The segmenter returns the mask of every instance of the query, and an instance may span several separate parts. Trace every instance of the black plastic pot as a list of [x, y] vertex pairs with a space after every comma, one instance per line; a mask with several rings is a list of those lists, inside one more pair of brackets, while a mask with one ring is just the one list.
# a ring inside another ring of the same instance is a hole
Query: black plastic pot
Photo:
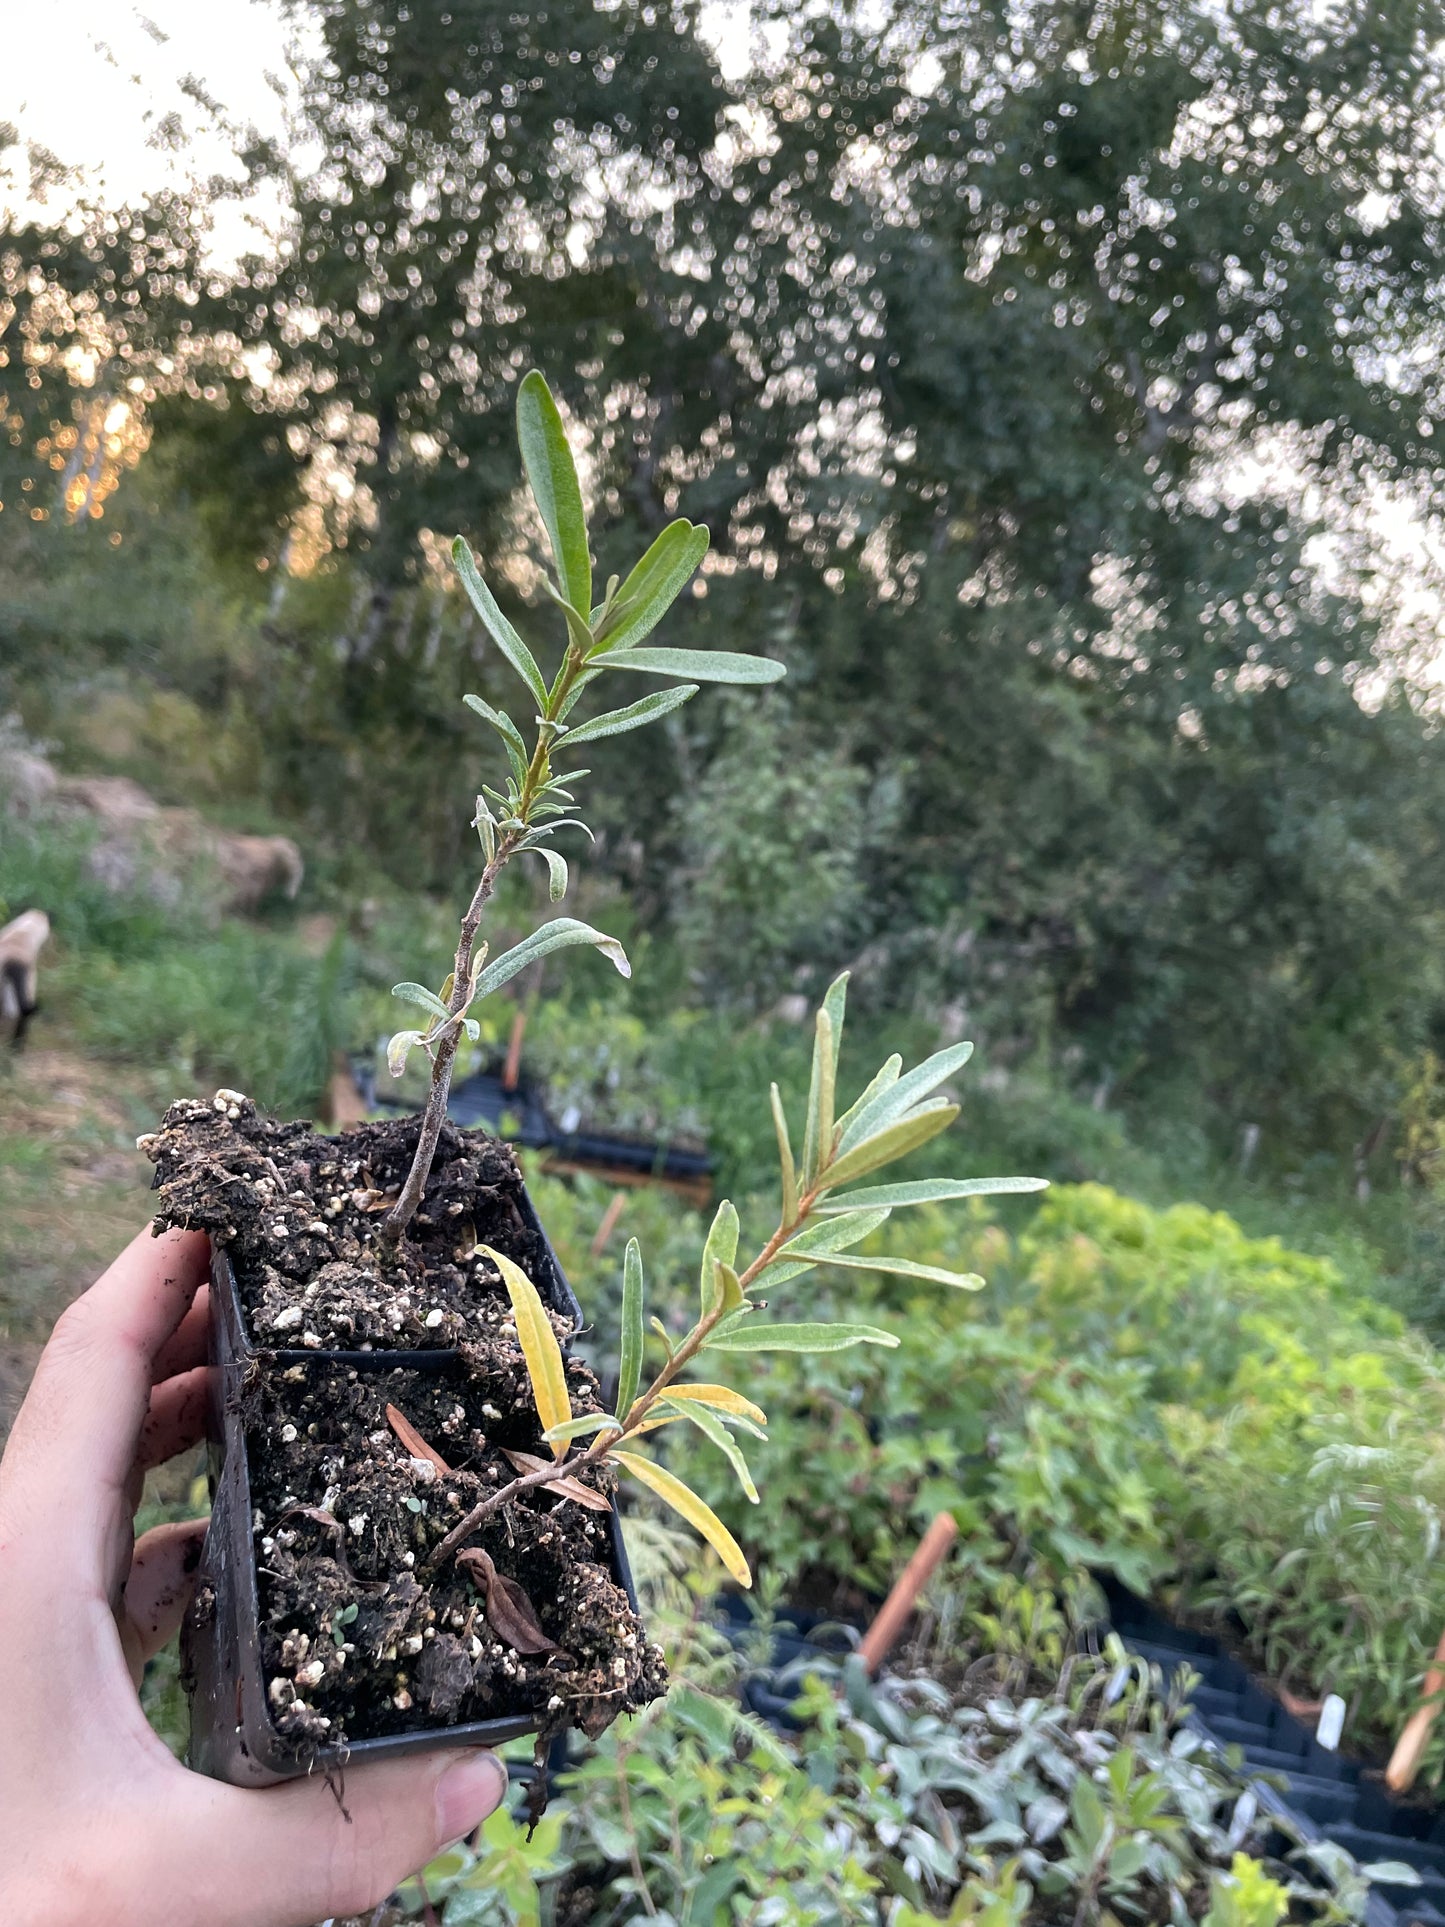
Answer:
[[[531, 1713], [430, 1727], [324, 1748], [290, 1742], [277, 1731], [269, 1712], [260, 1646], [259, 1608], [248, 1448], [240, 1408], [242, 1386], [249, 1373], [302, 1365], [316, 1372], [348, 1370], [379, 1374], [400, 1368], [426, 1374], [459, 1374], [462, 1362], [454, 1349], [395, 1351], [260, 1350], [250, 1343], [231, 1261], [223, 1249], [213, 1257], [211, 1285], [209, 1437], [212, 1511], [197, 1575], [196, 1593], [182, 1633], [183, 1660], [191, 1697], [190, 1764], [233, 1785], [260, 1785], [373, 1759], [443, 1746], [491, 1746], [538, 1729]], [[524, 1219], [541, 1237], [546, 1260], [533, 1281], [545, 1302], [580, 1325], [581, 1312], [523, 1188], [517, 1201]], [[637, 1602], [616, 1511], [611, 1516], [612, 1575], [636, 1610]]]

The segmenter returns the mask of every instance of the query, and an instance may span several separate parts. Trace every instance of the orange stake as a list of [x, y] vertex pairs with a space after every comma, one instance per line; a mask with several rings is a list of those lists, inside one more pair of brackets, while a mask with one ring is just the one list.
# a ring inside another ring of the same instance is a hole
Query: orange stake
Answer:
[[590, 1253], [594, 1258], [600, 1256], [611, 1238], [627, 1201], [626, 1190], [617, 1190], [609, 1202], [590, 1245]]
[[1440, 1694], [1445, 1687], [1445, 1633], [1436, 1647], [1433, 1663], [1426, 1673], [1423, 1690], [1423, 1701], [1404, 1727], [1393, 1751], [1386, 1773], [1386, 1785], [1392, 1792], [1401, 1793], [1414, 1783], [1432, 1726], [1441, 1708]]
[[524, 1006], [517, 1010], [512, 1029], [502, 1077], [503, 1090], [509, 1093], [516, 1091], [519, 1078], [521, 1051], [527, 1020], [527, 1012]]
[[945, 1511], [936, 1516], [890, 1592], [884, 1604], [863, 1638], [859, 1651], [869, 1674], [877, 1671], [897, 1640], [915, 1606], [918, 1596], [933, 1575], [957, 1534], [957, 1524], [952, 1514]]

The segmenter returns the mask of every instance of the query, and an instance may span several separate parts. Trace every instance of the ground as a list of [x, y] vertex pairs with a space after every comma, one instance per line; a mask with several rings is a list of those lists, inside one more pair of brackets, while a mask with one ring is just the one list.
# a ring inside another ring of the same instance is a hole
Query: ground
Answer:
[[[153, 1127], [174, 1089], [151, 1089], [146, 1074], [128, 1066], [102, 1065], [56, 1049], [28, 1049], [0, 1054], [0, 1441], [7, 1435], [41, 1348], [59, 1312], [94, 1279], [149, 1218], [152, 1166], [134, 1147], [137, 1134]], [[198, 1450], [150, 1477], [137, 1528], [205, 1510], [204, 1455]], [[144, 1701], [156, 1729], [178, 1751], [184, 1743], [186, 1716], [173, 1643], [148, 1669]]]
[[26, 1050], [0, 1058], [0, 1351], [0, 1434], [7, 1433], [41, 1346], [59, 1311], [85, 1288], [147, 1219], [151, 1167], [135, 1149], [135, 1135], [153, 1125], [157, 1112], [143, 1075], [51, 1049]]

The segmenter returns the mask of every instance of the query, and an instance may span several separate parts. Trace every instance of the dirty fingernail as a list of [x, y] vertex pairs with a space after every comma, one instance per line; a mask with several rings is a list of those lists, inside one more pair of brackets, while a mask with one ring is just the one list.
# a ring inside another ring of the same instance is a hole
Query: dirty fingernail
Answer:
[[505, 1795], [508, 1779], [505, 1767], [495, 1755], [486, 1751], [476, 1751], [461, 1757], [448, 1767], [438, 1782], [436, 1791], [437, 1835], [439, 1842], [448, 1844], [466, 1835], [497, 1808]]

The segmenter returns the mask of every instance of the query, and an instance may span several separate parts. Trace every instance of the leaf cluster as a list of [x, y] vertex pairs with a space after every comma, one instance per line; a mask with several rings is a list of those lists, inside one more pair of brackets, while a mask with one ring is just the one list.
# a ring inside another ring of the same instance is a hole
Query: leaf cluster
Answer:
[[739, 1435], [766, 1443], [766, 1415], [759, 1406], [729, 1385], [682, 1376], [695, 1360], [717, 1357], [725, 1370], [736, 1356], [762, 1353], [831, 1354], [861, 1345], [896, 1348], [898, 1338], [882, 1327], [849, 1319], [786, 1320], [763, 1315], [769, 1304], [759, 1294], [793, 1282], [823, 1264], [973, 1290], [983, 1279], [892, 1253], [858, 1249], [897, 1209], [1041, 1189], [1041, 1181], [1025, 1178], [928, 1180], [861, 1187], [859, 1183], [940, 1134], [957, 1116], [957, 1106], [939, 1091], [967, 1062], [972, 1046], [957, 1045], [936, 1053], [905, 1075], [899, 1057], [891, 1056], [850, 1106], [838, 1108], [837, 1077], [847, 991], [846, 973], [831, 985], [817, 1015], [801, 1153], [796, 1159], [779, 1087], [770, 1091], [779, 1157], [780, 1206], [777, 1227], [749, 1263], [739, 1257], [741, 1221], [730, 1199], [719, 1204], [700, 1255], [697, 1314], [689, 1331], [675, 1339], [655, 1316], [650, 1323], [663, 1357], [650, 1381], [644, 1373], [648, 1334], [643, 1258], [637, 1239], [628, 1241], [621, 1279], [621, 1344], [614, 1412], [573, 1417], [559, 1345], [536, 1289], [517, 1267], [500, 1258], [536, 1407], [559, 1463], [584, 1438], [586, 1462], [607, 1459], [678, 1513], [707, 1540], [737, 1584], [751, 1584], [750, 1566], [733, 1533], [712, 1508], [670, 1469], [631, 1448], [634, 1441], [666, 1426], [691, 1426], [724, 1458], [748, 1503], [761, 1502]]
[[[1207, 1908], [1211, 1927], [1277, 1927], [1285, 1915], [1331, 1927], [1359, 1917], [1364, 1889], [1348, 1858], [1336, 1868], [1333, 1888], [1299, 1849], [1281, 1856], [1242, 1781], [1179, 1724], [1179, 1704], [1112, 1640], [1094, 1657], [1078, 1655], [1019, 1694], [950, 1692], [924, 1677], [870, 1685], [852, 1662], [839, 1677], [826, 1663], [802, 1684], [795, 1732], [779, 1735], [686, 1679], [674, 1685], [663, 1715], [643, 1715], [625, 1735], [610, 1734], [564, 1781], [559, 1824], [520, 1911], [497, 1910], [496, 1921], [561, 1917], [571, 1895], [586, 1888], [592, 1918], [604, 1927], [639, 1917], [723, 1927], [759, 1916], [784, 1927], [922, 1927], [937, 1921], [1008, 1927], [1043, 1918], [1073, 1918], [1086, 1927], [1119, 1919], [1181, 1927]], [[474, 1917], [449, 1896], [484, 1886], [491, 1836], [459, 1878], [450, 1859], [430, 1869], [426, 1881], [448, 1924]], [[497, 1846], [513, 1851], [511, 1830], [496, 1829]]]

